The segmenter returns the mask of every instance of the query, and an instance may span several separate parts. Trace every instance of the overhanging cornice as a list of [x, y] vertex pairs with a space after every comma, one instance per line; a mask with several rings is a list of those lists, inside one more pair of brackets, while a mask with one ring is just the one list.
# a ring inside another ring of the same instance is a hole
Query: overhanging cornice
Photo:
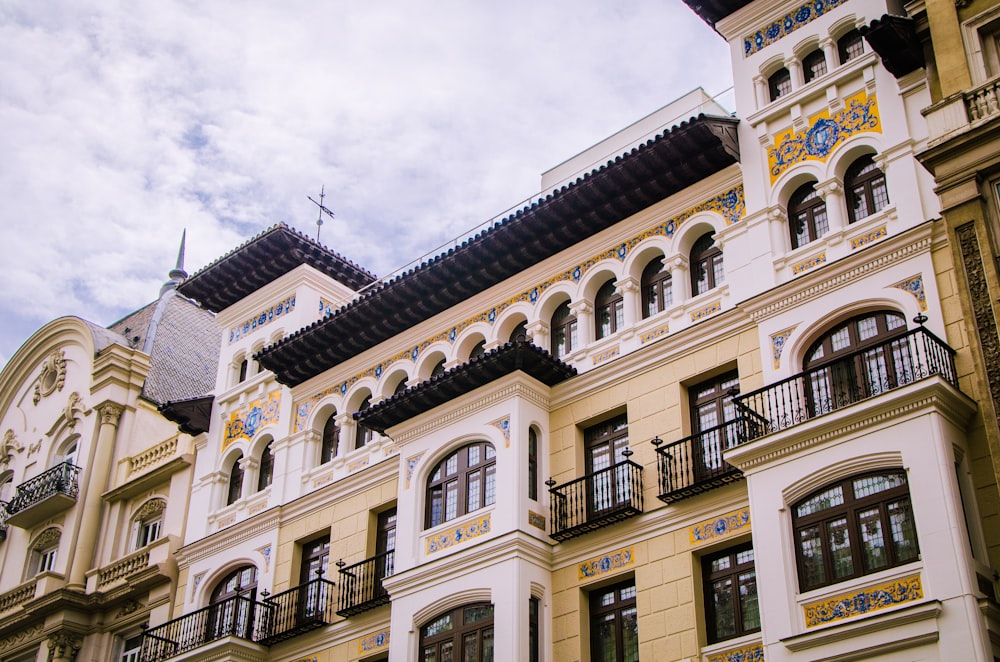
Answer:
[[719, 171], [740, 161], [736, 130], [739, 119], [700, 115], [661, 134], [504, 219], [456, 247], [386, 282], [376, 286], [333, 313], [257, 354], [257, 359], [285, 385], [295, 386], [410, 328]]

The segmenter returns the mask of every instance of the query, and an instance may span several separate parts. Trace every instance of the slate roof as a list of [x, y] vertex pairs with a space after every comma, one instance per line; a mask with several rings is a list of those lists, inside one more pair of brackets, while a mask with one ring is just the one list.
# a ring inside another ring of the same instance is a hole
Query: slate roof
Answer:
[[342, 308], [260, 352], [256, 358], [284, 384], [294, 386], [350, 358], [581, 241], [719, 171], [738, 162], [737, 118], [700, 115], [667, 131], [502, 220], [456, 247], [386, 282], [376, 285]]
[[176, 287], [180, 293], [199, 302], [203, 307], [217, 313], [239, 301], [302, 264], [307, 264], [353, 290], [358, 290], [376, 281], [376, 276], [333, 251], [283, 223], [279, 223], [261, 233], [194, 274]]
[[547, 351], [520, 337], [441, 374], [408, 388], [362, 411], [354, 413], [354, 418], [366, 426], [382, 433], [387, 429], [418, 415], [469, 393], [495, 380], [517, 371], [521, 371], [548, 386], [553, 386], [577, 374], [575, 368], [555, 358]]

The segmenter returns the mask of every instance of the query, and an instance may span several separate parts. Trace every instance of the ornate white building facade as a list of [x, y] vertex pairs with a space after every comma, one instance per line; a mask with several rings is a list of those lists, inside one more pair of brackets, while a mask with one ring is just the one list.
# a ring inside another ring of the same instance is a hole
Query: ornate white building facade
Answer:
[[[915, 158], [929, 143], [923, 111], [932, 102], [932, 69], [862, 36], [900, 10], [877, 0], [779, 2], [735, 0], [693, 7], [732, 45], [736, 102], [733, 115], [697, 90], [542, 176], [546, 195], [449, 251], [386, 281], [283, 225], [272, 227], [171, 288], [168, 296], [211, 317], [216, 351], [209, 385], [157, 396], [142, 376], [105, 380], [95, 366], [75, 424], [71, 406], [49, 395], [58, 328], [41, 330], [2, 373], [11, 491], [0, 581], [1, 659], [51, 659], [351, 661], [546, 660], [991, 660], [1000, 655], [996, 592], [998, 491], [979, 401], [981, 385], [964, 323], [951, 250], [931, 176]], [[24, 497], [45, 466], [81, 467], [63, 451], [74, 427], [92, 429], [78, 502]], [[39, 585], [97, 605], [110, 576], [130, 587], [127, 615], [68, 619], [55, 629]], [[142, 428], [117, 426], [116, 465], [102, 459], [113, 424], [105, 401], [144, 412]], [[78, 343], [73, 365], [106, 364], [126, 350], [110, 338]], [[73, 520], [100, 522], [101, 541], [73, 533]], [[36, 436], [53, 459], [43, 464], [24, 461]], [[132, 365], [157, 365], [157, 355], [135, 346], [128, 353]], [[47, 558], [52, 528], [60, 529], [57, 555]], [[143, 566], [160, 584], [133, 582]], [[156, 451], [175, 434], [179, 451]], [[86, 470], [95, 466], [119, 466], [104, 476]], [[147, 526], [166, 512], [153, 540]], [[124, 320], [112, 327], [129, 345]]]

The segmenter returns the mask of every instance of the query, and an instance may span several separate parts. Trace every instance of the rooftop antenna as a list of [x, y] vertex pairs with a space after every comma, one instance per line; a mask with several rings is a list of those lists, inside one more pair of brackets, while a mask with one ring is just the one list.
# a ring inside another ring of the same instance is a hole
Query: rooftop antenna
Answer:
[[321, 188], [320, 201], [318, 202], [309, 196], [306, 197], [312, 202], [318, 206], [318, 216], [316, 221], [317, 231], [316, 241], [319, 242], [321, 228], [324, 222], [323, 219], [323, 213], [327, 214], [333, 220], [335, 217], [334, 213], [322, 204], [325, 197], [325, 184]]

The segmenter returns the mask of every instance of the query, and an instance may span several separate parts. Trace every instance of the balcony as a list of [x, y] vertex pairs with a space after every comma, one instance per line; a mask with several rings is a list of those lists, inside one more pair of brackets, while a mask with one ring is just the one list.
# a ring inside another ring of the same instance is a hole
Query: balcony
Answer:
[[957, 389], [958, 382], [954, 361], [954, 350], [922, 326], [902, 335], [846, 356], [838, 361], [806, 371], [766, 387], [734, 398], [744, 424], [729, 442], [745, 443], [770, 433], [780, 431], [930, 377], [937, 375]]
[[8, 527], [7, 523], [8, 517], [7, 502], [0, 501], [0, 542], [7, 540]]
[[[549, 486], [552, 529], [550, 536], [555, 540], [564, 541], [643, 513], [643, 487], [641, 466], [627, 459], [608, 468], [599, 470], [559, 486], [550, 478], [545, 484]], [[632, 453], [629, 449], [623, 452], [628, 458]]]
[[309, 581], [293, 588], [269, 597], [264, 597], [257, 642], [269, 646], [331, 623], [335, 613], [335, 584], [320, 577]]
[[970, 90], [957, 93], [938, 102], [922, 111], [927, 121], [930, 143], [933, 146], [978, 127], [1000, 116], [1000, 77], [996, 77]]
[[388, 551], [352, 565], [345, 567], [342, 560], [337, 563], [340, 575], [340, 588], [337, 613], [344, 617], [349, 617], [388, 603], [391, 598], [383, 586], [382, 580], [392, 575], [394, 570], [394, 551]]
[[268, 606], [243, 596], [235, 596], [178, 618], [144, 632], [139, 662], [159, 662], [229, 637], [250, 642], [258, 641], [264, 633], [266, 619], [270, 612]]
[[659, 488], [658, 498], [668, 504], [679, 501], [743, 478], [743, 473], [723, 460], [723, 451], [735, 446], [744, 439], [750, 426], [754, 424], [754, 419], [745, 416], [706, 430], [661, 447], [662, 441], [658, 437], [651, 440], [657, 451]]
[[80, 468], [68, 462], [64, 462], [19, 485], [14, 496], [7, 505], [7, 524], [24, 528], [29, 528], [67, 509], [76, 502], [79, 490], [78, 480]]

